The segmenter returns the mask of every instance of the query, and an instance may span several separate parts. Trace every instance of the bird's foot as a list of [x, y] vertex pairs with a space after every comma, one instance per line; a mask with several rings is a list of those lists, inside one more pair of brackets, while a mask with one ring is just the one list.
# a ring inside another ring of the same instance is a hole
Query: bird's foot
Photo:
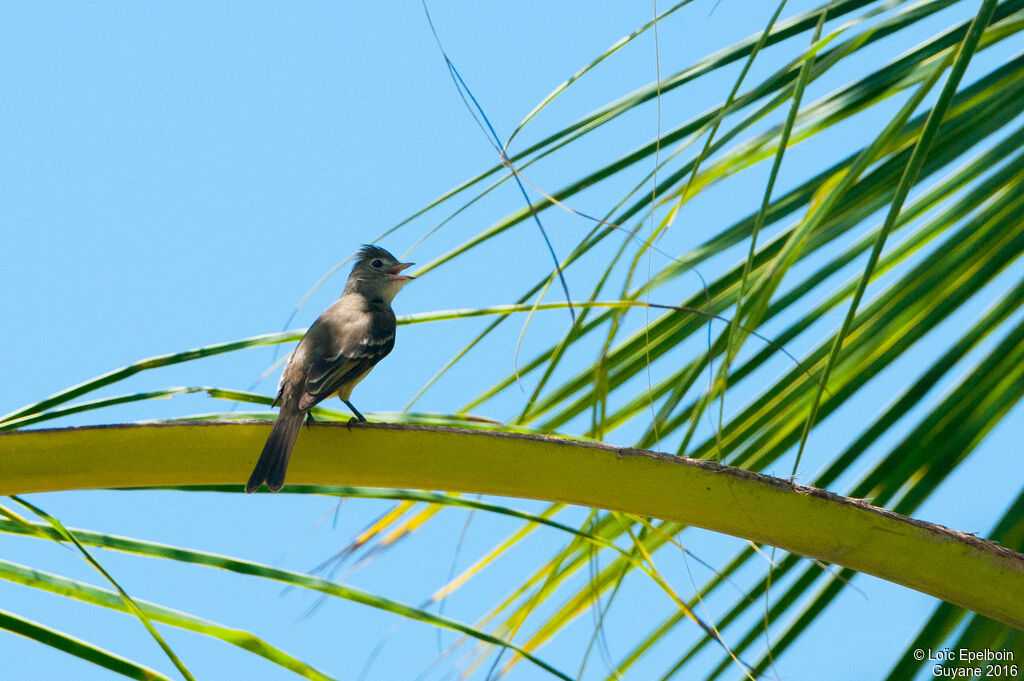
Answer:
[[350, 419], [349, 424], [350, 429], [353, 422], [366, 422], [366, 418], [362, 415], [360, 411], [354, 407], [354, 405], [349, 401], [344, 399], [342, 400], [355, 416], [355, 419]]

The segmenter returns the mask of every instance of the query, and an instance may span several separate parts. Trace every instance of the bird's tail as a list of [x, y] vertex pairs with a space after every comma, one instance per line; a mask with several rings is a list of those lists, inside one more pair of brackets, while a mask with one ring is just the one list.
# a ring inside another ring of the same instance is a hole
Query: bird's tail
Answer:
[[284, 484], [285, 476], [291, 453], [304, 419], [304, 413], [296, 409], [284, 409], [280, 412], [256, 465], [245, 487], [247, 493], [255, 492], [265, 480], [270, 491], [279, 491]]

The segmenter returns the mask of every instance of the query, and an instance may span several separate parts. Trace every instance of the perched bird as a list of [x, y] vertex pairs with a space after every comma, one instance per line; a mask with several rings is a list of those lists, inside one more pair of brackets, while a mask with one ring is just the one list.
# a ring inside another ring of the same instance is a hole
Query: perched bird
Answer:
[[248, 493], [255, 491], [265, 480], [270, 491], [277, 491], [283, 486], [291, 452], [302, 425], [312, 407], [333, 395], [338, 395], [359, 421], [367, 421], [349, 400], [353, 389], [379, 361], [391, 352], [395, 341], [396, 319], [390, 302], [411, 278], [400, 273], [414, 263], [401, 263], [391, 253], [377, 246], [365, 245], [360, 250], [341, 297], [323, 312], [306, 333], [290, 357], [283, 371], [274, 406], [280, 403], [280, 413], [245, 488]]

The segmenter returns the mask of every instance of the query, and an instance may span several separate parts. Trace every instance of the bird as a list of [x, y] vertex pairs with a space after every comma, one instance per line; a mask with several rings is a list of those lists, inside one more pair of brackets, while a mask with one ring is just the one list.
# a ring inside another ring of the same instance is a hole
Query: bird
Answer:
[[414, 264], [401, 262], [385, 249], [374, 245], [364, 245], [357, 253], [356, 260], [340, 298], [327, 308], [307, 331], [289, 358], [283, 371], [273, 406], [281, 405], [278, 416], [245, 488], [246, 493], [255, 492], [265, 481], [270, 491], [279, 491], [283, 485], [291, 453], [304, 421], [313, 417], [308, 413], [312, 407], [333, 395], [338, 395], [354, 415], [352, 421], [367, 422], [350, 400], [353, 389], [372, 369], [375, 365], [392, 351], [395, 342], [396, 318], [391, 306], [392, 301], [405, 284], [414, 278], [401, 273]]

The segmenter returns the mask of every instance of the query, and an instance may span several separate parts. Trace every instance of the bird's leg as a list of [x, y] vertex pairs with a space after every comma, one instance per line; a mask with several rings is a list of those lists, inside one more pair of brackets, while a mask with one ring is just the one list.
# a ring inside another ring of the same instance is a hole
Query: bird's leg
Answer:
[[356, 408], [349, 400], [343, 399], [342, 400], [346, 405], [355, 415], [354, 419], [350, 419], [348, 423], [349, 427], [355, 422], [367, 422], [367, 420]]
[[311, 411], [307, 411], [305, 417], [305, 424], [308, 430], [312, 424], [317, 423], [316, 419], [313, 416]]

